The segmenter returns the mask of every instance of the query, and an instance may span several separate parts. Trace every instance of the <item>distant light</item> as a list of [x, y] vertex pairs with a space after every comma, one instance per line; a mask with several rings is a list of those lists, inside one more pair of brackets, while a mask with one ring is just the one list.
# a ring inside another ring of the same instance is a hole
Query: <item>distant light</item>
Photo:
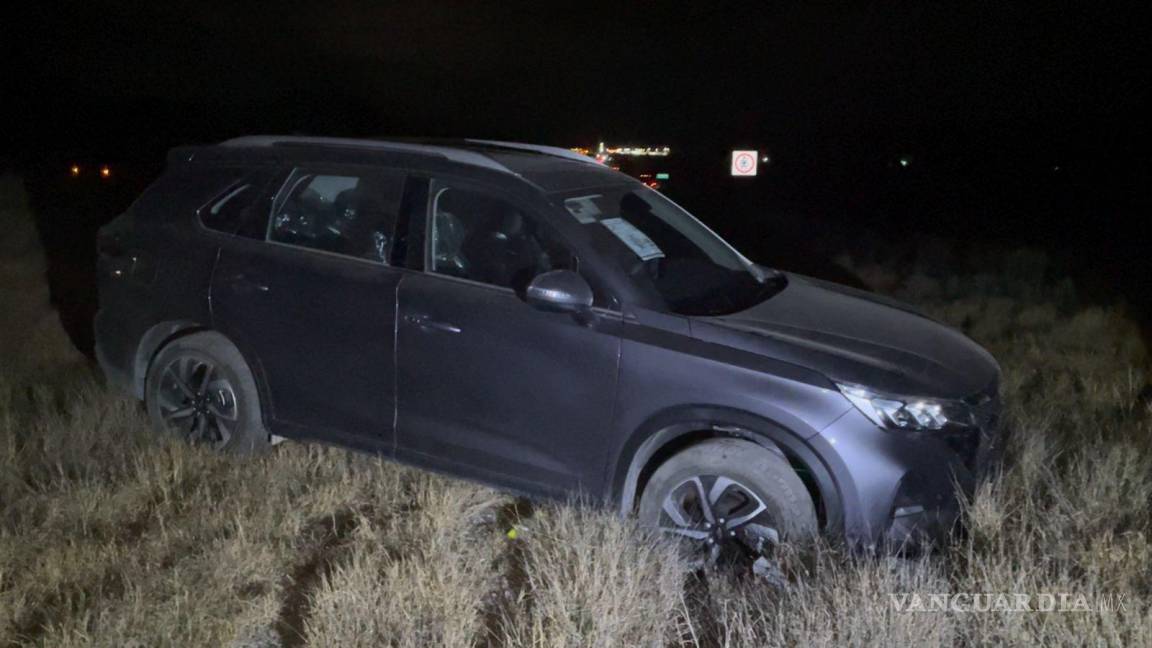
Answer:
[[594, 151], [584, 147], [570, 147], [572, 151], [591, 156], [597, 161], [603, 164], [608, 164], [613, 158], [620, 157], [667, 157], [672, 154], [669, 146], [652, 147], [648, 146], [610, 146], [601, 141], [597, 145]]
[[70, 168], [70, 175], [73, 177], [79, 177], [81, 170], [80, 165], [73, 164]]
[[628, 146], [624, 147], [607, 147], [604, 151], [609, 155], [615, 155], [639, 157], [666, 157], [670, 155], [670, 147], [665, 146], [661, 147], [639, 147]]
[[910, 159], [906, 157], [902, 157], [898, 159], [899, 166], [907, 168], [910, 164]]
[[761, 162], [765, 164], [769, 164], [771, 160], [770, 156], [766, 155], [761, 158]]
[[669, 180], [670, 178], [670, 174], [668, 173], [657, 173], [654, 177], [658, 180]]
[[110, 167], [106, 165], [102, 165], [100, 169], [100, 176], [105, 179], [110, 178], [112, 173]]
[[1061, 169], [1062, 168], [1058, 165], [1054, 166], [1053, 166], [1052, 170], [1055, 172], [1059, 172]]

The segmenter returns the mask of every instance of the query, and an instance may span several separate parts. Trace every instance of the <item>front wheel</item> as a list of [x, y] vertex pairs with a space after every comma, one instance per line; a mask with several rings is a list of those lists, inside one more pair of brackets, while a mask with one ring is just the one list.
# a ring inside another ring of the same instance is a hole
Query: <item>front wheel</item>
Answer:
[[237, 349], [226, 338], [215, 332], [199, 332], [175, 340], [164, 347], [153, 359], [146, 378], [145, 403], [152, 427], [158, 432], [176, 435], [189, 441], [206, 445], [216, 450], [238, 454], [259, 453], [271, 447], [270, 437], [262, 422], [257, 388], [251, 370]]
[[646, 485], [640, 503], [640, 522], [683, 541], [689, 562], [696, 566], [709, 566], [772, 559], [781, 541], [811, 538], [817, 534], [817, 520], [811, 496], [785, 458], [752, 442], [739, 439], [724, 438], [705, 441], [676, 454], [657, 469]]

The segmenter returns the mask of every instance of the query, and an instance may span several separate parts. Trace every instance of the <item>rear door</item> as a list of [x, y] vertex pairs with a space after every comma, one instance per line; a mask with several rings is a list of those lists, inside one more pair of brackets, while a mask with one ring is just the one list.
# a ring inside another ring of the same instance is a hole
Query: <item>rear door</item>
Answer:
[[281, 189], [260, 205], [262, 231], [257, 235], [224, 237], [212, 284], [213, 325], [238, 344], [263, 379], [265, 411], [274, 432], [287, 436], [324, 437], [388, 449], [393, 443], [396, 289], [403, 272], [388, 265], [405, 175], [395, 170], [356, 166], [300, 166], [285, 172]]

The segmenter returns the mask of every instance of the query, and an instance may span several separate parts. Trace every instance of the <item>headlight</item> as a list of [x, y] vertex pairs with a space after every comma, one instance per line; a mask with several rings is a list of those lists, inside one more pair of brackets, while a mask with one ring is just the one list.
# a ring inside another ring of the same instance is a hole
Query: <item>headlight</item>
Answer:
[[970, 409], [961, 401], [922, 398], [883, 394], [859, 385], [844, 383], [837, 383], [838, 388], [854, 406], [879, 426], [893, 429], [916, 430], [938, 430], [949, 424], [968, 426], [973, 422]]

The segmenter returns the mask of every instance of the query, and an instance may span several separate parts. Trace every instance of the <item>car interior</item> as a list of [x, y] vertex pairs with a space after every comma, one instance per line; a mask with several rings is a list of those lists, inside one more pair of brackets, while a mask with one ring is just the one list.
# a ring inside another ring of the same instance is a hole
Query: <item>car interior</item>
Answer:
[[390, 235], [396, 219], [397, 205], [386, 199], [378, 185], [365, 178], [317, 175], [300, 177], [274, 218], [271, 236], [272, 240], [379, 262], [387, 262], [390, 245]]
[[436, 197], [431, 236], [432, 271], [505, 287], [522, 288], [537, 274], [556, 268], [554, 257], [541, 242], [536, 223], [517, 208], [503, 201], [460, 189], [444, 188]]

